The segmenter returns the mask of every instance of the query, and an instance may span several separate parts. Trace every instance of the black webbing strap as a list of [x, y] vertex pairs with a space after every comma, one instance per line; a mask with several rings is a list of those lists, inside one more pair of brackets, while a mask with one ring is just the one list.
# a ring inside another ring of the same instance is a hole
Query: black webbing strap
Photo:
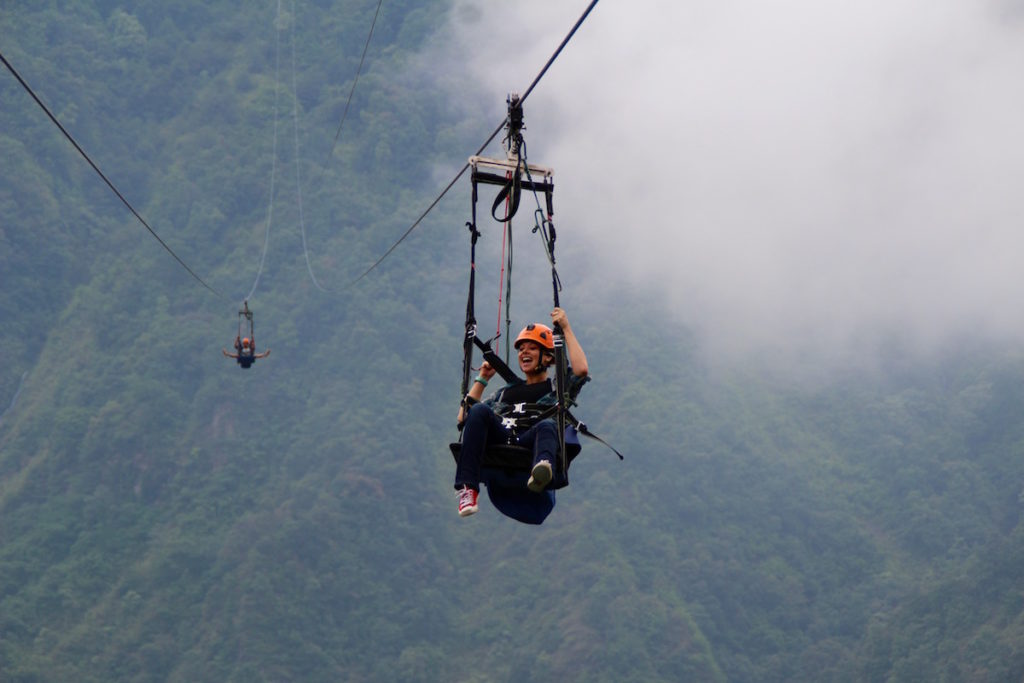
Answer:
[[[517, 169], [511, 178], [506, 179], [501, 189], [497, 195], [492, 205], [491, 214], [494, 219], [499, 222], [508, 222], [514, 217], [518, 210], [521, 197], [521, 172]], [[499, 217], [497, 213], [501, 205], [507, 199], [509, 199], [509, 205], [505, 213], [504, 217]]]
[[474, 337], [474, 344], [481, 350], [483, 357], [507, 383], [517, 383], [523, 381], [504, 361], [491, 347], [492, 339], [485, 342], [480, 340], [478, 337]]
[[465, 324], [463, 372], [461, 390], [461, 396], [466, 397], [469, 392], [472, 368], [473, 345], [477, 346], [481, 351], [484, 358], [506, 382], [511, 383], [522, 381], [491, 347], [492, 340], [482, 341], [477, 335], [477, 322], [475, 316], [475, 250], [480, 233], [476, 228], [476, 209], [478, 196], [477, 185], [477, 174], [473, 173], [472, 181], [471, 214], [473, 220], [466, 225], [471, 234], [471, 255], [469, 285], [467, 300]]
[[[548, 418], [557, 413], [562, 414], [566, 423], [570, 425], [580, 434], [600, 443], [612, 451], [618, 456], [620, 460], [624, 460], [624, 456], [613, 446], [589, 430], [588, 426], [573, 415], [568, 409], [564, 410], [560, 410], [560, 403], [549, 407], [541, 413], [532, 416], [531, 424], [535, 423]], [[564, 450], [564, 436], [559, 446]], [[560, 459], [566, 457], [563, 455], [559, 455]]]
[[472, 361], [473, 347], [476, 336], [477, 323], [475, 317], [475, 253], [477, 241], [480, 234], [475, 225], [476, 221], [476, 183], [472, 185], [472, 221], [466, 224], [471, 234], [471, 253], [469, 287], [467, 299], [465, 325], [463, 371], [461, 389], [461, 396], [465, 397], [468, 393], [472, 368]]
[[567, 420], [576, 430], [579, 433], [602, 444], [611, 450], [618, 456], [620, 460], [624, 460], [624, 456], [616, 449], [608, 443], [590, 431], [586, 424], [580, 421], [567, 410], [564, 411]]
[[[556, 414], [557, 430], [559, 442], [558, 465], [565, 481], [568, 481], [567, 471], [568, 467], [568, 459], [565, 452], [565, 438], [566, 416], [569, 398], [567, 394], [566, 378], [568, 363], [566, 358], [564, 337], [560, 326], [555, 324], [553, 332], [555, 349], [556, 391], [558, 409]], [[555, 294], [555, 307], [558, 307], [557, 288]]]

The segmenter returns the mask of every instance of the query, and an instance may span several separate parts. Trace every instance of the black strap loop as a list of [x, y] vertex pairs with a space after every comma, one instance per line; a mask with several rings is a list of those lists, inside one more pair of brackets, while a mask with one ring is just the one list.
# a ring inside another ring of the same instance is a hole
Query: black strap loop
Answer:
[[504, 362], [502, 358], [495, 353], [491, 346], [494, 338], [483, 342], [478, 337], [474, 337], [474, 344], [481, 350], [484, 360], [486, 360], [506, 382], [510, 384], [522, 382], [523, 380]]
[[[502, 188], [497, 195], [492, 205], [491, 214], [494, 219], [499, 222], [509, 222], [516, 214], [520, 204], [522, 186], [521, 183], [521, 173], [517, 170], [513, 176]], [[510, 198], [510, 204], [507, 211], [503, 217], [498, 215], [498, 211], [502, 204], [508, 198]]]
[[618, 450], [602, 439], [590, 431], [586, 424], [577, 419], [572, 413], [567, 410], [565, 412], [567, 420], [575, 428], [578, 433], [583, 435], [602, 444], [614, 452], [620, 460], [624, 460], [624, 456]]

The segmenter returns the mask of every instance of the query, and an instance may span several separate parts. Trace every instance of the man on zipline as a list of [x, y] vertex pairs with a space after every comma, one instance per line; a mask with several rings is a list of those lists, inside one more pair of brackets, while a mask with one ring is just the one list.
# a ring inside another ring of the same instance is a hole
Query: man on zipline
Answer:
[[255, 360], [263, 358], [269, 355], [270, 350], [257, 354], [254, 349], [254, 344], [248, 337], [240, 339], [236, 337], [235, 344], [235, 348], [237, 352], [233, 354], [226, 351], [226, 349], [222, 349], [222, 353], [227, 357], [236, 359], [239, 365], [244, 369], [251, 367]]
[[[525, 381], [508, 384], [486, 401], [480, 402], [484, 389], [496, 371], [486, 360], [467, 395], [468, 414], [465, 407], [459, 409], [458, 420], [463, 427], [462, 445], [455, 476], [455, 487], [458, 493], [458, 509], [460, 516], [468, 516], [478, 511], [478, 499], [481, 477], [481, 462], [487, 446], [494, 444], [510, 444], [530, 448], [533, 453], [531, 474], [526, 487], [533, 493], [542, 494], [552, 482], [559, 444], [557, 424], [553, 418], [536, 419], [540, 413], [558, 402], [557, 392], [548, 375], [548, 367], [554, 363], [554, 342], [552, 330], [546, 325], [535, 323], [526, 326], [515, 340], [520, 369], [526, 377]], [[587, 359], [569, 324], [566, 314], [560, 307], [551, 312], [552, 323], [561, 328], [568, 357], [567, 393], [573, 400], [588, 378]]]

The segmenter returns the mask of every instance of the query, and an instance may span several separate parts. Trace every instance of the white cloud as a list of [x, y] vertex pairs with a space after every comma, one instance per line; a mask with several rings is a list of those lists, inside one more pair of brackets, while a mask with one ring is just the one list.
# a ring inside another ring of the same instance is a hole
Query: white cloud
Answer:
[[[1008, 3], [936, 3], [925, 0], [789, 0], [771, 3], [743, 0], [606, 2], [599, 4], [525, 105], [531, 159], [555, 166], [562, 259], [574, 240], [603, 275], [587, 284], [597, 293], [608, 282], [670, 292], [672, 310], [706, 336], [711, 346], [781, 346], [806, 352], [849, 351], [891, 335], [932, 347], [963, 334], [1024, 341], [1024, 65], [1024, 22]], [[543, 0], [502, 3], [462, 0], [443, 42], [469, 73], [455, 97], [493, 98], [495, 122], [501, 118], [505, 93], [526, 88], [586, 3]]]

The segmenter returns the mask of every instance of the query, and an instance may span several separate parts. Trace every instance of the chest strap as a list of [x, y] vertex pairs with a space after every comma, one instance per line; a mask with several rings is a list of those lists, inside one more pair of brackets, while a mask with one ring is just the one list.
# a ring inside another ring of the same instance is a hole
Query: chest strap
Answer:
[[538, 422], [555, 415], [558, 409], [558, 405], [521, 402], [517, 403], [502, 403], [497, 404], [496, 414], [501, 418], [504, 427], [518, 433], [531, 427]]

